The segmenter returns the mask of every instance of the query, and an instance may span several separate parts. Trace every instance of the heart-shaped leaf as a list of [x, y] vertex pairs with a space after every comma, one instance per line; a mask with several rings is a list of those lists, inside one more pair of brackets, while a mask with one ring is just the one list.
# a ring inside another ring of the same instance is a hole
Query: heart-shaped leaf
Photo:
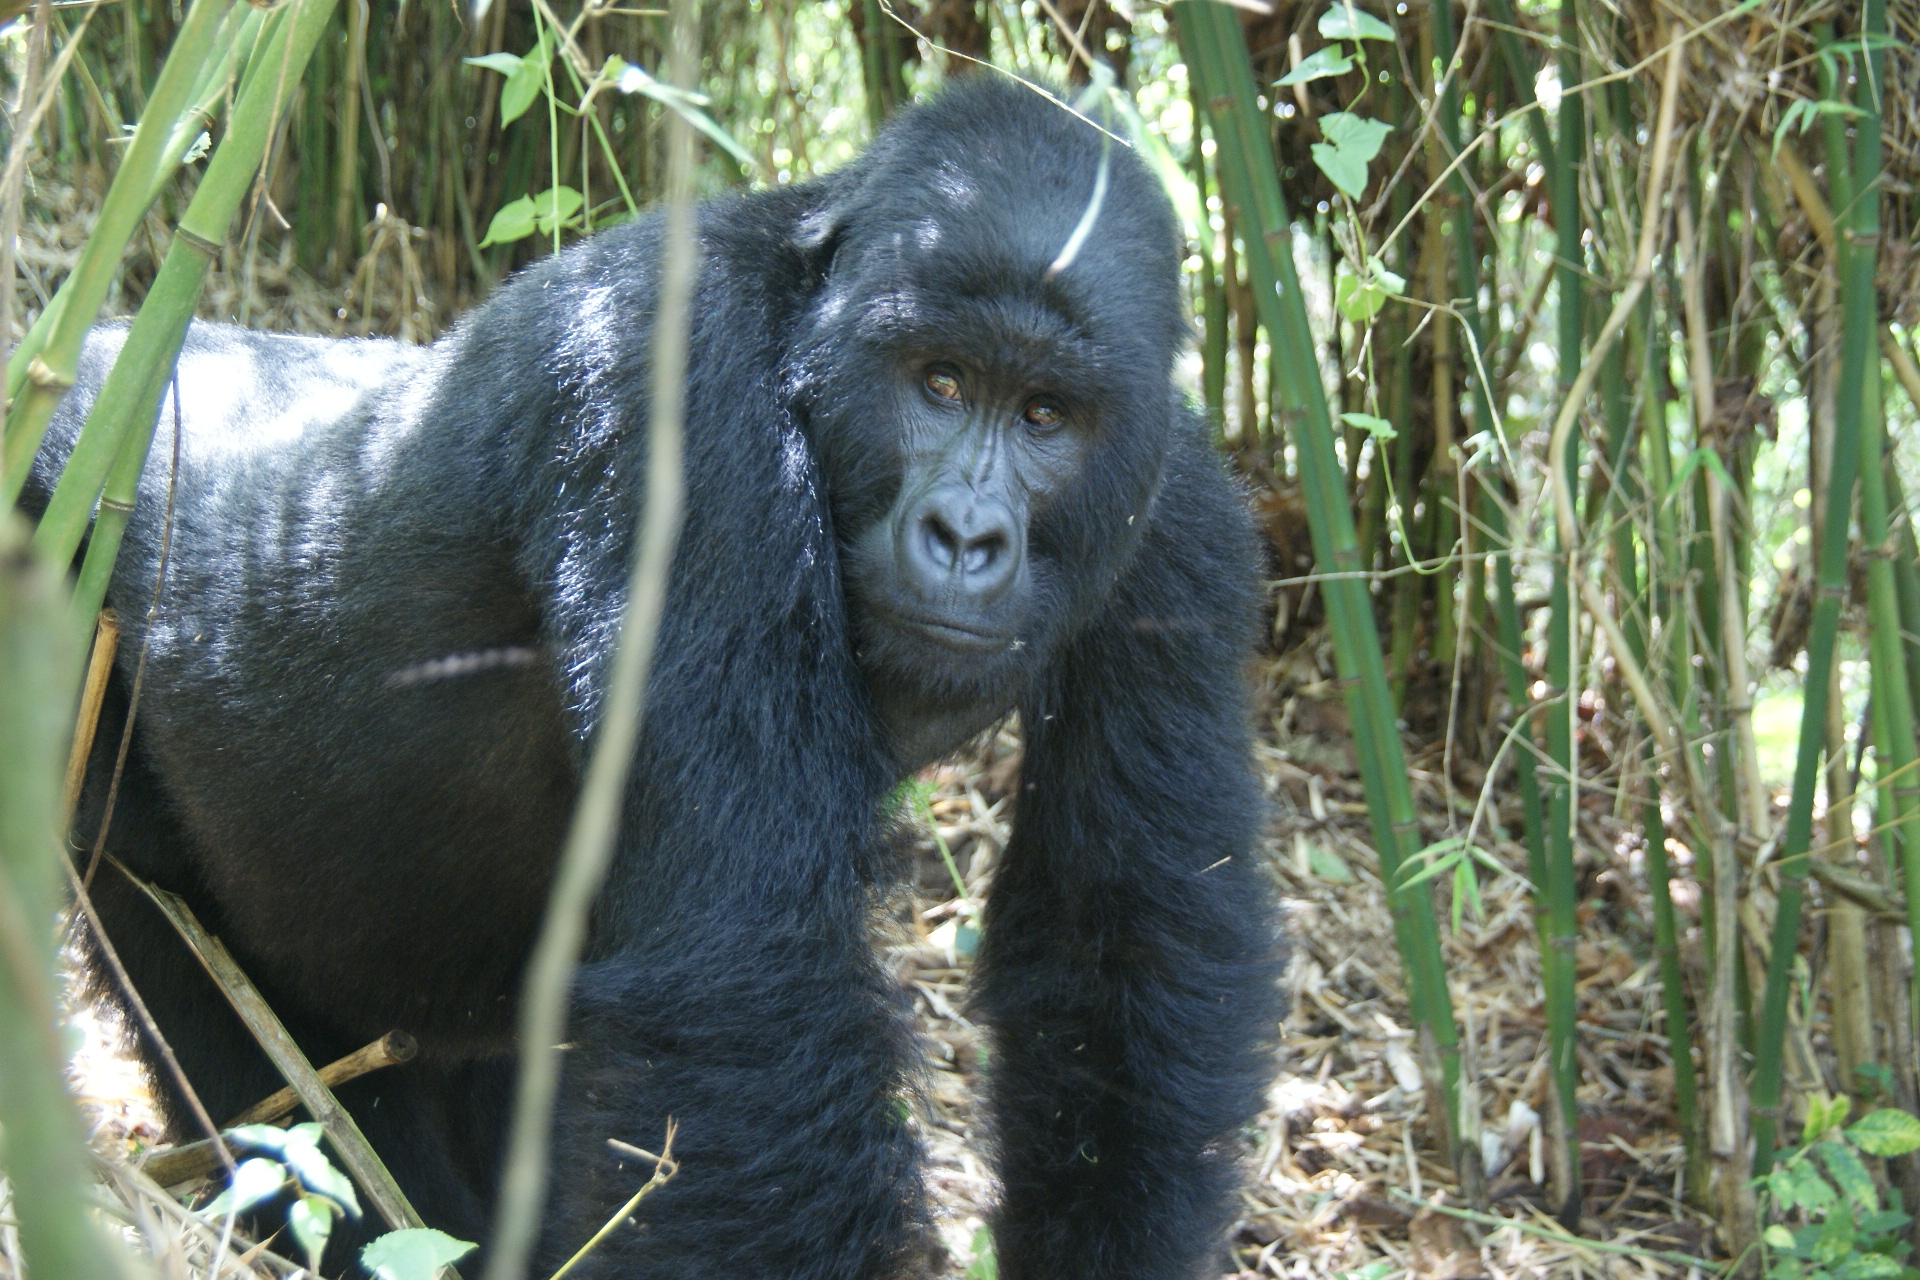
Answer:
[[1329, 40], [1342, 39], [1395, 41], [1395, 34], [1386, 23], [1361, 10], [1355, 5], [1343, 2], [1334, 4], [1318, 21], [1318, 30], [1322, 37]]
[[485, 248], [495, 244], [509, 243], [525, 238], [534, 232], [536, 219], [534, 202], [532, 196], [524, 196], [501, 207], [496, 213], [489, 226], [486, 236], [477, 247]]
[[434, 1229], [418, 1228], [392, 1231], [370, 1242], [360, 1253], [361, 1265], [377, 1280], [433, 1280], [440, 1267], [456, 1262], [478, 1247], [474, 1243], [460, 1240]]
[[1346, 73], [1352, 69], [1353, 63], [1337, 45], [1329, 45], [1304, 58], [1299, 65], [1277, 82], [1277, 86], [1291, 86], [1310, 82], [1318, 79]]

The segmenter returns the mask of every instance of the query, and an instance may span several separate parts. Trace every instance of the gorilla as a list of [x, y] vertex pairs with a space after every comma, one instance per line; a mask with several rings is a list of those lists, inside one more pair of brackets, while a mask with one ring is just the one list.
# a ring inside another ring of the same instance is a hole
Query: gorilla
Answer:
[[[1257, 551], [1243, 504], [1172, 376], [1188, 337], [1171, 208], [1145, 164], [1028, 84], [981, 76], [901, 115], [859, 160], [825, 179], [703, 203], [686, 398], [686, 509], [617, 846], [572, 996], [540, 1257], [564, 1260], [646, 1179], [607, 1140], [655, 1146], [673, 1116], [682, 1171], [589, 1260], [594, 1276], [856, 1280], [914, 1274], [931, 1247], [914, 1112], [920, 1069], [900, 984], [874, 954], [874, 924], [907, 871], [890, 799], [902, 780], [1017, 711], [1025, 736], [1014, 826], [984, 914], [971, 1013], [983, 1025], [999, 1273], [1010, 1280], [1217, 1276], [1238, 1173], [1237, 1129], [1257, 1110], [1276, 1032], [1278, 933], [1256, 843], [1261, 816], [1244, 676], [1256, 634]], [[110, 596], [126, 627], [74, 840], [96, 838], [138, 664], [145, 668], [106, 846], [127, 867], [182, 896], [231, 949], [316, 1064], [399, 1028], [418, 1039], [419, 1057], [339, 1091], [428, 1223], [483, 1242], [512, 1090], [516, 998], [603, 701], [644, 483], [659, 220], [643, 217], [528, 267], [432, 347], [277, 336], [202, 323], [187, 338]], [[282, 1083], [168, 925], [123, 877], [104, 868], [93, 883], [106, 931], [213, 1117], [234, 1114]], [[37, 463], [25, 506], [43, 504], [125, 330], [101, 326]], [[163, 597], [147, 618], [166, 537], [169, 476], [177, 487]], [[180, 1137], [194, 1137], [165, 1070], [153, 1070]], [[1091, 207], [1091, 231], [1068, 266], [1055, 265]]]

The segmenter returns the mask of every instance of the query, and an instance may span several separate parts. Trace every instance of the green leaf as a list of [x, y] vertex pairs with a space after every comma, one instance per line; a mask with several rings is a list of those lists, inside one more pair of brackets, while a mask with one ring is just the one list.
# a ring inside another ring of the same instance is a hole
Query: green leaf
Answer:
[[351, 1180], [331, 1163], [318, 1146], [322, 1128], [318, 1123], [298, 1126], [290, 1130], [284, 1148], [284, 1157], [292, 1173], [307, 1190], [331, 1199], [352, 1218], [358, 1219], [361, 1212]]
[[1902, 1275], [1906, 1268], [1896, 1259], [1881, 1253], [1856, 1253], [1850, 1257], [1835, 1270], [1836, 1280], [1891, 1280]]
[[232, 1128], [225, 1131], [225, 1136], [237, 1144], [272, 1152], [278, 1154], [283, 1150], [290, 1131], [271, 1124], [252, 1124]]
[[1783, 1225], [1775, 1224], [1768, 1227], [1763, 1234], [1763, 1239], [1769, 1247], [1780, 1250], [1791, 1251], [1794, 1247], [1794, 1239], [1791, 1231]]
[[1397, 438], [1397, 433], [1388, 419], [1358, 412], [1344, 412], [1339, 416], [1342, 422], [1365, 430], [1377, 440], [1391, 440]]
[[457, 1262], [478, 1246], [430, 1228], [395, 1230], [374, 1240], [361, 1250], [360, 1263], [376, 1280], [433, 1280], [439, 1268]]
[[1346, 39], [1394, 41], [1396, 37], [1390, 26], [1350, 3], [1337, 3], [1318, 20], [1318, 31], [1323, 38], [1330, 40]]
[[287, 1182], [287, 1171], [279, 1162], [263, 1158], [253, 1158], [242, 1162], [236, 1169], [229, 1186], [201, 1211], [207, 1216], [214, 1217], [240, 1213], [276, 1195]]
[[1276, 82], [1276, 86], [1292, 86], [1346, 73], [1354, 67], [1351, 60], [1338, 45], [1329, 45], [1304, 58], [1298, 66]]
[[1324, 114], [1320, 119], [1321, 131], [1327, 140], [1343, 151], [1355, 154], [1363, 161], [1371, 161], [1378, 153], [1386, 136], [1392, 132], [1392, 127], [1384, 122], [1346, 112]]
[[546, 85], [546, 72], [553, 55], [549, 35], [543, 27], [533, 49], [520, 60], [520, 65], [511, 72], [502, 88], [500, 98], [501, 124], [503, 128], [528, 110]]
[[501, 51], [481, 56], [464, 58], [464, 63], [485, 68], [510, 76], [521, 68], [523, 61], [520, 56]]
[[1402, 1268], [1389, 1259], [1381, 1259], [1361, 1267], [1337, 1273], [1335, 1280], [1384, 1280], [1388, 1276]]
[[485, 248], [495, 244], [510, 243], [530, 236], [535, 231], [536, 219], [534, 203], [532, 196], [524, 196], [502, 206], [493, 217], [485, 237], [477, 247]]
[[569, 186], [560, 185], [531, 197], [537, 227], [542, 235], [550, 235], [559, 227], [565, 226], [567, 222], [580, 208], [583, 202], [582, 194]]
[[1836, 1212], [1829, 1215], [1821, 1225], [1811, 1251], [1811, 1260], [1819, 1266], [1834, 1266], [1853, 1252], [1853, 1218], [1850, 1213]]
[[990, 1228], [982, 1225], [973, 1235], [970, 1246], [974, 1259], [964, 1273], [964, 1280], [998, 1280], [997, 1257]]
[[1781, 1171], [1788, 1186], [1788, 1193], [1780, 1202], [1787, 1208], [1798, 1206], [1811, 1211], [1823, 1210], [1833, 1205], [1837, 1197], [1833, 1188], [1810, 1161], [1802, 1160], [1786, 1167]]
[[1382, 269], [1375, 262], [1364, 279], [1343, 268], [1336, 279], [1335, 305], [1345, 317], [1356, 324], [1369, 323], [1379, 312], [1392, 295], [1404, 291], [1405, 282], [1402, 277]]
[[1365, 188], [1368, 163], [1377, 155], [1386, 135], [1393, 130], [1385, 123], [1346, 112], [1336, 112], [1321, 117], [1320, 126], [1327, 143], [1313, 145], [1311, 150], [1316, 164], [1339, 189], [1354, 199], [1359, 199]]
[[1920, 1120], [1902, 1111], [1891, 1108], [1881, 1108], [1870, 1113], [1845, 1130], [1846, 1136], [1858, 1147], [1869, 1154], [1882, 1157], [1903, 1155], [1920, 1149]]
[[1307, 846], [1308, 863], [1310, 871], [1317, 877], [1332, 883], [1342, 884], [1353, 883], [1354, 876], [1346, 861], [1335, 852], [1317, 843], [1309, 842]]
[[[1879, 1209], [1878, 1193], [1871, 1176], [1852, 1148], [1838, 1141], [1828, 1140], [1816, 1145], [1815, 1150], [1834, 1182], [1845, 1196], [1857, 1206], [1870, 1212]], [[1851, 1212], [1846, 1215], [1851, 1221]]]
[[1366, 162], [1325, 143], [1314, 143], [1310, 148], [1315, 163], [1336, 187], [1356, 200], [1363, 194], [1366, 180]]
[[289, 1229], [304, 1253], [312, 1270], [318, 1271], [321, 1257], [332, 1231], [336, 1207], [330, 1199], [318, 1196], [301, 1197], [289, 1210], [287, 1220]]

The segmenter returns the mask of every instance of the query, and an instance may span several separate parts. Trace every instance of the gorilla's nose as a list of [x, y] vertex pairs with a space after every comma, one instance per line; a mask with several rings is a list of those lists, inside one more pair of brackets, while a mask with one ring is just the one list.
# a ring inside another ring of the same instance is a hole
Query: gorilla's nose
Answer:
[[950, 486], [929, 493], [910, 516], [904, 531], [903, 563], [917, 586], [931, 597], [959, 595], [982, 605], [1000, 597], [1016, 578], [1022, 552], [1022, 532], [1012, 509], [1003, 501], [964, 487]]

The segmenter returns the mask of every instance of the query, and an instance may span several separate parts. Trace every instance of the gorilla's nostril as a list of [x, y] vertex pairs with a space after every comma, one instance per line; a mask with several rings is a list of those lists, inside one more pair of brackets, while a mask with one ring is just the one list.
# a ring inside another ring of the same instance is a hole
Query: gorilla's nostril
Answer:
[[991, 534], [976, 540], [967, 547], [962, 558], [963, 572], [970, 575], [982, 572], [991, 566], [1004, 549], [1004, 537], [998, 534]]
[[922, 532], [926, 553], [935, 566], [943, 570], [951, 570], [963, 557], [963, 540], [936, 514], [929, 513], [922, 521]]

